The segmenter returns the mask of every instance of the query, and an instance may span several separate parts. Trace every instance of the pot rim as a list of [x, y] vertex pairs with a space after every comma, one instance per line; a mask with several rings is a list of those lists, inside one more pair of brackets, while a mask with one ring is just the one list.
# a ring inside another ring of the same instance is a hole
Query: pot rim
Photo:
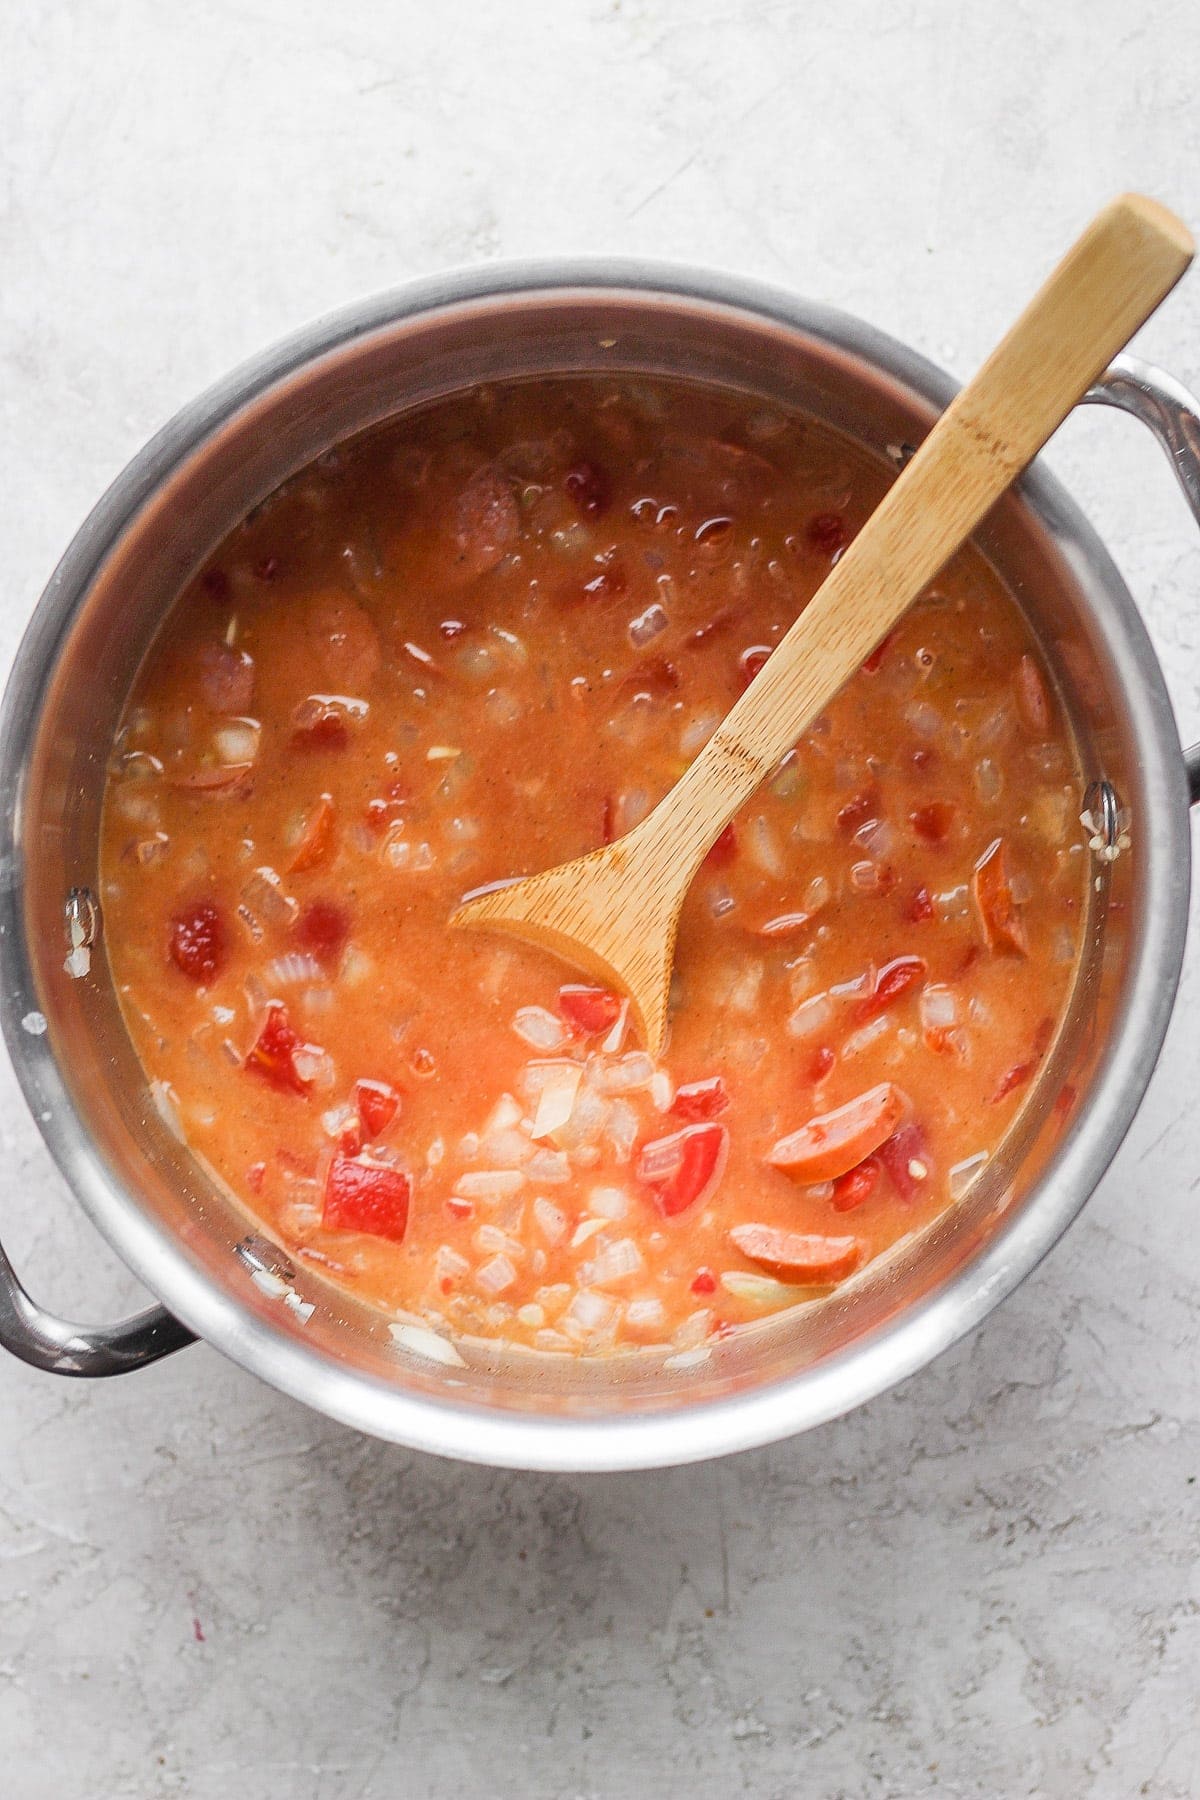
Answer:
[[665, 1466], [756, 1447], [829, 1421], [897, 1384], [965, 1335], [1033, 1270], [1084, 1205], [1120, 1145], [1153, 1073], [1174, 1000], [1184, 949], [1190, 846], [1185, 768], [1161, 670], [1132, 598], [1099, 537], [1054, 477], [1035, 463], [1020, 488], [1064, 552], [1096, 571], [1109, 604], [1100, 622], [1113, 649], [1142, 773], [1145, 916], [1156, 924], [1135, 943], [1122, 1035], [1097, 1072], [1087, 1113], [1072, 1126], [1035, 1192], [946, 1283], [856, 1344], [767, 1387], [710, 1400], [687, 1398], [679, 1411], [611, 1418], [550, 1417], [447, 1403], [344, 1369], [248, 1313], [190, 1263], [176, 1239], [141, 1209], [91, 1149], [87, 1126], [64, 1091], [49, 1117], [40, 1116], [46, 1077], [57, 1066], [47, 1041], [20, 1029], [21, 1016], [37, 1005], [21, 907], [20, 801], [44, 691], [62, 645], [98, 569], [148, 498], [206, 437], [271, 386], [324, 355], [413, 316], [471, 302], [566, 291], [681, 297], [784, 326], [866, 359], [933, 406], [945, 407], [959, 386], [944, 370], [876, 328], [836, 309], [740, 276], [655, 260], [575, 257], [514, 261], [423, 278], [324, 315], [242, 364], [175, 415], [126, 466], [83, 522], [46, 587], [18, 648], [0, 710], [0, 870], [0, 977], [4, 985], [3, 1027], [18, 1080], [53, 1157], [93, 1222], [132, 1270], [192, 1330], [250, 1372], [349, 1426], [421, 1450], [497, 1466], [585, 1472]]

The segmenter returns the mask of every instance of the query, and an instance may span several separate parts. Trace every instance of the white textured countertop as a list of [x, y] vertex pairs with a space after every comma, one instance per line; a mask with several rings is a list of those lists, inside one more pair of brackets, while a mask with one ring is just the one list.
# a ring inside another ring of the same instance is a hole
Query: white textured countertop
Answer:
[[[1200, 1793], [1200, 1249], [1199, 944], [1193, 932], [1181, 1003], [1143, 1110], [1105, 1183], [1062, 1246], [983, 1329], [897, 1392], [804, 1439], [707, 1467], [621, 1478], [549, 1478], [458, 1467], [363, 1440], [279, 1397], [203, 1347], [110, 1384], [73, 1384], [0, 1362], [0, 1790], [8, 1800], [491, 1800], [882, 1796], [1189, 1797]], [[1157, 193], [1200, 226], [1200, 11], [1168, 2], [845, 0], [836, 8], [755, 0], [446, 0], [437, 4], [72, 0], [53, 8], [8, 3], [0, 75], [0, 658], [6, 663], [55, 559], [94, 498], [151, 431], [224, 369], [320, 311], [420, 272], [496, 256], [581, 249], [670, 255], [754, 273], [858, 312], [966, 374], [1095, 204], [1127, 185]], [[1070, 421], [1051, 456], [1114, 550], [1150, 623], [1185, 733], [1200, 736], [1200, 541], [1157, 449], [1127, 419], [1093, 413]], [[63, 1190], [6, 1069], [0, 1077], [0, 1231], [37, 1296], [74, 1316], [115, 1314], [136, 1290]], [[1200, 274], [1141, 337], [1143, 352], [1200, 384]]]

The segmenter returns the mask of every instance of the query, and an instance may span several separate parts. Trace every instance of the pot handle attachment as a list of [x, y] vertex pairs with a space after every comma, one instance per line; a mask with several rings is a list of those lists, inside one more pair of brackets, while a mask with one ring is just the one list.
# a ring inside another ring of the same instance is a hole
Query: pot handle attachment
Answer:
[[[1104, 404], [1124, 410], [1149, 428], [1166, 453], [1192, 513], [1200, 524], [1200, 403], [1187, 388], [1168, 373], [1136, 357], [1124, 353], [1118, 356], [1083, 398], [1085, 402]], [[1184, 751], [1191, 805], [1200, 805], [1200, 742]]]
[[48, 1372], [77, 1377], [101, 1377], [127, 1372], [144, 1366], [194, 1341], [194, 1334], [158, 1304], [112, 1325], [81, 1326], [58, 1318], [37, 1306], [22, 1287], [5, 1252], [0, 1246], [0, 1346], [31, 1366]]

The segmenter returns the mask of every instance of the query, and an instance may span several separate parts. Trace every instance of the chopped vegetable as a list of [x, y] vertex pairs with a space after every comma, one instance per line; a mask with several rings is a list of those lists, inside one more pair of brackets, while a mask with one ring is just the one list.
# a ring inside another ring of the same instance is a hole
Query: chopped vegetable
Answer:
[[724, 1126], [711, 1123], [697, 1123], [643, 1145], [639, 1157], [637, 1175], [652, 1191], [655, 1204], [664, 1217], [673, 1217], [713, 1193], [720, 1181], [728, 1154], [728, 1133]]
[[171, 959], [180, 972], [199, 985], [209, 985], [221, 971], [226, 958], [226, 931], [220, 910], [214, 901], [200, 900], [177, 912], [170, 922], [168, 946]]
[[322, 1221], [326, 1229], [366, 1233], [399, 1243], [405, 1238], [412, 1186], [409, 1176], [394, 1165], [363, 1156], [334, 1155], [326, 1175]]
[[200, 689], [205, 705], [220, 715], [241, 715], [248, 712], [253, 700], [255, 673], [253, 659], [244, 651], [235, 649], [221, 641], [205, 643], [200, 650]]
[[620, 1015], [622, 1004], [618, 996], [601, 987], [571, 984], [559, 988], [558, 1001], [559, 1011], [573, 1030], [584, 1036], [594, 1036], [609, 1031]]
[[881, 1166], [876, 1156], [872, 1155], [833, 1182], [834, 1189], [831, 1203], [836, 1211], [850, 1211], [863, 1204], [875, 1190], [881, 1171]]
[[288, 864], [289, 873], [308, 871], [322, 864], [328, 857], [332, 848], [336, 811], [331, 794], [322, 793], [306, 818], [302, 832]]
[[905, 1097], [890, 1083], [882, 1083], [830, 1112], [814, 1118], [798, 1130], [775, 1143], [765, 1160], [795, 1179], [808, 1182], [836, 1179], [864, 1160], [893, 1134], [906, 1109]]
[[731, 1241], [745, 1257], [776, 1278], [790, 1284], [822, 1285], [837, 1282], [853, 1271], [861, 1259], [862, 1247], [855, 1237], [825, 1237], [781, 1230], [767, 1225], [750, 1223], [732, 1228], [729, 1233]]
[[1027, 956], [1028, 952], [1028, 933], [1014, 901], [1007, 866], [1006, 850], [1002, 838], [996, 838], [976, 864], [971, 883], [973, 898], [986, 946], [991, 951]]
[[728, 1109], [730, 1096], [720, 1075], [682, 1085], [677, 1089], [669, 1110], [677, 1116], [689, 1121], [710, 1121]]
[[373, 1140], [380, 1137], [395, 1117], [399, 1104], [399, 1096], [389, 1084], [378, 1080], [360, 1079], [355, 1086], [355, 1105], [368, 1139]]
[[932, 1168], [926, 1135], [918, 1123], [911, 1121], [902, 1126], [879, 1147], [879, 1157], [901, 1198], [907, 1202], [913, 1201], [931, 1176]]
[[256, 1041], [245, 1060], [245, 1069], [262, 1077], [277, 1089], [306, 1095], [312, 1083], [302, 1075], [297, 1068], [297, 1053], [305, 1047], [291, 1026], [285, 1006], [279, 1000], [268, 1003], [266, 1016]]
[[914, 956], [899, 956], [879, 970], [871, 993], [858, 1003], [854, 1014], [859, 1021], [869, 1020], [886, 1009], [895, 1000], [924, 982], [927, 974], [927, 965], [924, 959]]

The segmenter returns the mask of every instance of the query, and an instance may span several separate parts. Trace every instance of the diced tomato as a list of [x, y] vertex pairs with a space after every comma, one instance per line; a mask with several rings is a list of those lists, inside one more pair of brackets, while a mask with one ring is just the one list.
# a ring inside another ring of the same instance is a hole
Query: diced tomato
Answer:
[[1043, 740], [1051, 733], [1051, 706], [1045, 683], [1035, 659], [1027, 652], [1020, 657], [1016, 677], [1016, 688], [1018, 705], [1023, 721], [1038, 740]]
[[972, 878], [972, 892], [986, 947], [991, 951], [1025, 956], [1028, 952], [1028, 941], [1025, 927], [1014, 902], [1007, 870], [1006, 850], [1002, 838], [996, 838], [977, 862]]
[[332, 848], [336, 811], [331, 795], [322, 793], [305, 820], [302, 832], [287, 866], [289, 873], [306, 871], [320, 865], [328, 856]]
[[713, 1119], [728, 1109], [730, 1096], [720, 1075], [681, 1085], [677, 1090], [669, 1110], [676, 1116], [689, 1121], [703, 1121]]
[[723, 1125], [707, 1122], [687, 1125], [677, 1132], [644, 1144], [639, 1153], [638, 1178], [653, 1191], [654, 1203], [665, 1218], [675, 1216], [713, 1192], [720, 1181], [728, 1154], [728, 1132]]
[[567, 473], [564, 480], [564, 488], [582, 516], [589, 518], [600, 517], [611, 505], [611, 485], [606, 474], [596, 465], [588, 461], [579, 461]]
[[451, 1196], [446, 1199], [445, 1204], [446, 1211], [457, 1220], [467, 1220], [473, 1217], [475, 1211], [474, 1204], [471, 1200], [458, 1196]]
[[916, 888], [905, 905], [903, 916], [911, 922], [921, 922], [931, 919], [935, 916], [935, 908], [929, 888], [923, 885]]
[[998, 1104], [1015, 1091], [1027, 1083], [1035, 1067], [1034, 1062], [1028, 1061], [1013, 1066], [1003, 1075], [991, 1098], [991, 1104]]
[[247, 1055], [244, 1066], [249, 1071], [258, 1075], [280, 1090], [306, 1095], [311, 1084], [299, 1074], [295, 1065], [295, 1053], [304, 1046], [291, 1026], [285, 1006], [279, 1000], [268, 1003], [267, 1013], [256, 1043]]
[[828, 1046], [820, 1046], [812, 1052], [808, 1067], [808, 1075], [811, 1082], [816, 1083], [824, 1079], [833, 1068], [836, 1058], [833, 1049]]
[[170, 921], [168, 947], [171, 959], [181, 972], [198, 985], [207, 985], [218, 975], [225, 962], [226, 936], [222, 914], [214, 901], [200, 900], [177, 912]]
[[294, 710], [291, 747], [296, 750], [319, 752], [345, 749], [350, 741], [344, 709], [311, 697]]
[[408, 1175], [393, 1165], [376, 1161], [366, 1156], [335, 1155], [330, 1162], [325, 1184], [322, 1223], [326, 1229], [367, 1233], [396, 1242], [402, 1241], [406, 1232], [412, 1184]]
[[206, 706], [220, 715], [240, 715], [248, 713], [253, 699], [255, 676], [253, 659], [244, 651], [233, 648], [222, 641], [205, 643], [199, 650], [200, 673], [199, 678], [200, 692]]
[[856, 1007], [856, 1018], [862, 1022], [882, 1012], [895, 1000], [912, 989], [923, 984], [927, 975], [927, 965], [924, 959], [914, 956], [899, 956], [883, 966], [878, 972], [872, 993], [862, 999]]
[[805, 538], [811, 548], [823, 555], [833, 556], [842, 550], [849, 541], [849, 533], [845, 517], [839, 512], [827, 511], [816, 514], [808, 520], [805, 529]]
[[774, 915], [757, 928], [757, 935], [768, 939], [784, 939], [796, 936], [805, 931], [811, 923], [812, 915], [802, 910]]
[[924, 775], [936, 768], [939, 760], [936, 751], [927, 746], [921, 746], [911, 752], [909, 760], [915, 772]]
[[607, 1031], [614, 1025], [620, 1013], [621, 1002], [618, 996], [601, 987], [576, 984], [569, 984], [560, 988], [558, 996], [558, 1008], [565, 1021], [581, 1036], [595, 1036]]
[[266, 1164], [260, 1161], [250, 1165], [246, 1172], [246, 1181], [250, 1191], [257, 1195], [262, 1194], [266, 1173]]
[[399, 1096], [389, 1084], [381, 1081], [365, 1079], [357, 1081], [354, 1101], [369, 1141], [381, 1136], [395, 1116], [399, 1105]]
[[954, 822], [957, 810], [951, 803], [934, 801], [911, 812], [909, 818], [917, 836], [927, 843], [941, 844], [947, 839]]
[[853, 1271], [861, 1259], [862, 1246], [854, 1236], [830, 1237], [791, 1232], [762, 1224], [743, 1224], [730, 1229], [730, 1239], [743, 1256], [777, 1279], [792, 1284], [826, 1284], [838, 1281]]
[[815, 1117], [793, 1133], [777, 1141], [764, 1159], [797, 1180], [813, 1183], [833, 1179], [849, 1171], [877, 1149], [894, 1133], [906, 1109], [905, 1097], [890, 1083], [882, 1083], [826, 1114]]
[[734, 827], [731, 821], [720, 833], [707, 853], [703, 861], [703, 867], [714, 868], [727, 866], [735, 857], [737, 849], [737, 841]]
[[744, 650], [739, 658], [739, 669], [745, 686], [749, 686], [761, 671], [772, 653], [770, 646], [755, 645]]
[[877, 1185], [881, 1172], [881, 1165], [876, 1155], [872, 1155], [845, 1174], [835, 1180], [832, 1204], [835, 1210], [842, 1211], [852, 1210], [863, 1204], [870, 1196]]
[[851, 836], [870, 819], [879, 817], [880, 797], [878, 789], [872, 786], [857, 794], [839, 810], [836, 821], [838, 830], [842, 835]]
[[879, 1147], [879, 1157], [900, 1197], [909, 1203], [915, 1198], [929, 1178], [931, 1169], [927, 1140], [921, 1126], [913, 1120], [902, 1126]]
[[297, 942], [323, 963], [332, 964], [338, 959], [349, 935], [350, 920], [346, 910], [335, 902], [318, 899], [310, 902], [302, 908], [293, 928]]
[[706, 1267], [698, 1271], [690, 1286], [692, 1293], [698, 1296], [707, 1296], [716, 1292], [717, 1286], [717, 1281], [713, 1272]]
[[864, 671], [870, 673], [877, 672], [885, 658], [893, 640], [895, 633], [890, 631], [878, 644], [861, 665]]

